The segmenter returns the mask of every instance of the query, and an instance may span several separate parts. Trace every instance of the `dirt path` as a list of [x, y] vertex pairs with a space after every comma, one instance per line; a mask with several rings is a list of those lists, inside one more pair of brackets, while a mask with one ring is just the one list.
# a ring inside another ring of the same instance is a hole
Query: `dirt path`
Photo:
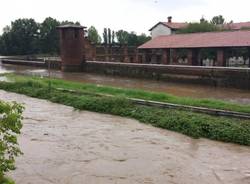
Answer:
[[197, 140], [172, 132], [155, 128], [139, 123], [134, 120], [84, 111], [78, 112], [69, 107], [48, 102], [11, 93], [0, 91], [0, 100], [23, 102], [26, 106], [23, 132], [19, 140], [24, 155], [17, 160], [17, 170], [10, 174], [18, 184], [163, 184], [167, 183], [186, 184], [250, 184], [250, 148], [231, 144], [226, 144], [203, 139]]

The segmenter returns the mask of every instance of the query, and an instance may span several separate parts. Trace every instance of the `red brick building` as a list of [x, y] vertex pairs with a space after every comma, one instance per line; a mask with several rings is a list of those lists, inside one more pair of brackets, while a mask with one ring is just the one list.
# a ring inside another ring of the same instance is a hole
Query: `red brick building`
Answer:
[[81, 71], [82, 69], [82, 65], [84, 64], [85, 60], [85, 54], [84, 45], [85, 41], [84, 37], [85, 31], [84, 31], [86, 27], [75, 25], [61, 25], [63, 26], [58, 26], [57, 29], [59, 30], [60, 42], [60, 47], [62, 64], [61, 69], [62, 67], [62, 71], [71, 72], [77, 71]]
[[238, 31], [215, 32], [203, 33], [179, 34], [164, 36], [159, 36], [151, 40], [144, 44], [139, 47], [139, 62], [146, 63], [171, 64], [198, 65], [204, 65], [203, 61], [205, 60], [203, 53], [211, 52], [210, 56], [213, 60], [212, 66], [230, 66], [229, 61], [231, 62], [235, 58], [239, 60], [238, 58], [244, 59], [244, 63], [241, 63], [245, 66], [250, 66], [249, 58], [250, 48], [250, 31], [245, 31], [242, 30]]

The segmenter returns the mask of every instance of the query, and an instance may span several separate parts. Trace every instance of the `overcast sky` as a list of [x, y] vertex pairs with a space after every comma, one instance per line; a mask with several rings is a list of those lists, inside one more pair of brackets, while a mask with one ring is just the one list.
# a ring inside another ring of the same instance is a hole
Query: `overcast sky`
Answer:
[[105, 26], [115, 30], [122, 29], [129, 31], [134, 31], [139, 34], [143, 32], [148, 34], [148, 29], [158, 22], [161, 21], [166, 21], [168, 16], [173, 16], [173, 21], [184, 22], [198, 21], [203, 15], [205, 19], [210, 19], [215, 15], [223, 14], [227, 21], [233, 20], [234, 22], [245, 21], [250, 21], [250, 15], [249, 11], [250, 7], [250, 0], [1, 0], [0, 21], [0, 31], [5, 25], [10, 25], [11, 21], [20, 18], [34, 18], [37, 22], [41, 22], [48, 16], [55, 18], [61, 21], [66, 20], [78, 21], [83, 25], [88, 27], [92, 25], [98, 28], [100, 34]]

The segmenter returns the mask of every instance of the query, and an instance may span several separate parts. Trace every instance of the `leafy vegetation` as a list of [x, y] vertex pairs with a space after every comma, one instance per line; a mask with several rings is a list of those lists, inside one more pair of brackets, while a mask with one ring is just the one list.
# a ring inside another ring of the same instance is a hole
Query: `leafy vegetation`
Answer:
[[151, 37], [150, 36], [146, 36], [146, 34], [142, 34], [138, 35], [134, 32], [128, 32], [124, 30], [118, 30], [117, 32], [113, 31], [111, 33], [111, 29], [109, 28], [104, 28], [103, 37], [103, 42], [104, 44], [113, 45], [118, 44], [123, 45], [134, 46], [138, 46], [143, 44], [151, 39]]
[[9, 179], [5, 178], [4, 174], [9, 171], [15, 169], [15, 157], [16, 157], [21, 154], [21, 152], [18, 146], [17, 137], [18, 134], [20, 134], [20, 130], [22, 127], [22, 123], [21, 123], [23, 107], [20, 105], [16, 103], [8, 103], [0, 101], [0, 184], [6, 184], [15, 183]]
[[[0, 55], [28, 55], [41, 54], [58, 55], [59, 51], [59, 35], [56, 29], [58, 25], [73, 24], [80, 25], [80, 22], [63, 21], [61, 22], [57, 20], [50, 17], [47, 17], [42, 23], [38, 23], [33, 19], [18, 19], [12, 22], [10, 26], [6, 26], [3, 30], [3, 34], [0, 37]], [[116, 32], [111, 30], [110, 28], [105, 28], [103, 34], [103, 43], [111, 45], [112, 44], [126, 44], [130, 46], [139, 46], [152, 38], [144, 34], [138, 35], [134, 32], [129, 33], [129, 32], [121, 30]], [[93, 25], [88, 30], [88, 37], [90, 41], [96, 44], [101, 44], [102, 39], [97, 30]]]
[[207, 22], [202, 22], [198, 23], [189, 23], [187, 27], [182, 29], [177, 32], [178, 33], [182, 34], [185, 33], [191, 33], [206, 32], [210, 32], [219, 31], [220, 29], [215, 25], [211, 23]]
[[0, 179], [0, 184], [15, 184], [15, 183], [12, 179], [5, 177], [1, 180]]
[[100, 35], [98, 33], [97, 29], [93, 26], [91, 26], [88, 30], [88, 38], [91, 42], [92, 43], [96, 44], [100, 44], [102, 40], [101, 39]]
[[221, 15], [217, 15], [219, 16], [214, 16], [211, 21], [212, 24], [216, 25], [220, 25], [225, 24], [225, 18]]
[[[178, 31], [176, 32], [180, 34], [187, 33], [192, 33], [209, 32], [222, 31], [227, 30], [223, 25], [227, 24], [226, 23], [225, 18], [221, 15], [217, 15], [219, 16], [215, 16], [209, 21], [207, 20], [202, 17], [200, 20], [200, 22], [189, 23], [188, 26]], [[232, 23], [232, 22], [233, 21], [229, 22]]]
[[39, 40], [40, 50], [41, 53], [54, 54], [59, 53], [59, 35], [57, 29], [56, 31], [56, 27], [60, 25], [61, 23], [55, 19], [49, 17], [45, 19], [40, 26], [40, 36]]
[[[115, 97], [106, 97], [100, 96], [94, 93], [74, 93], [67, 91], [62, 91], [55, 88], [57, 80], [52, 80], [53, 88], [49, 90], [45, 80], [45, 82], [35, 80], [21, 80], [13, 83], [1, 82], [0, 84], [0, 88], [5, 90], [28, 95], [29, 96], [49, 100], [53, 102], [71, 106], [78, 109], [110, 114], [133, 118], [145, 123], [158, 127], [178, 132], [195, 138], [204, 137], [210, 139], [236, 143], [244, 145], [250, 145], [250, 121], [229, 118], [217, 117], [196, 113], [186, 111], [166, 109], [162, 109], [154, 107], [147, 107], [134, 104], [129, 100], [123, 97], [118, 95]], [[104, 91], [110, 89], [107, 88], [102, 90]], [[70, 87], [70, 82], [66, 84]], [[74, 82], [73, 86], [77, 84]], [[85, 85], [86, 88], [90, 87]], [[115, 90], [114, 88], [109, 90]]]
[[150, 40], [151, 38], [150, 36], [146, 36], [145, 34], [138, 35], [134, 32], [130, 32], [130, 33], [126, 31], [122, 30], [120, 30], [116, 32], [117, 42], [119, 44], [126, 44], [130, 46], [139, 46]]
[[3, 31], [3, 33], [0, 38], [0, 54], [5, 55], [29, 55], [42, 53], [47, 54], [58, 54], [59, 50], [59, 37], [56, 28], [58, 25], [73, 24], [79, 24], [78, 22], [74, 22], [66, 21], [60, 22], [48, 16], [41, 24], [36, 22], [34, 19], [18, 19], [12, 22], [10, 26], [6, 26]]
[[[134, 89], [114, 88], [116, 87], [103, 86], [92, 84], [86, 84], [75, 82], [71, 82], [58, 79], [51, 79], [51, 85], [56, 88], [61, 88], [71, 90], [76, 90], [80, 92], [94, 94], [100, 93], [99, 94], [113, 95], [118, 97], [137, 98], [141, 99], [178, 104], [194, 106], [211, 108], [218, 109], [235, 111], [237, 112], [250, 113], [250, 105], [244, 105], [227, 102], [221, 100], [209, 99], [199, 99], [184, 97], [179, 97], [171, 95], [166, 93], [152, 92]], [[49, 80], [45, 78], [43, 79], [37, 77], [23, 76], [11, 74], [5, 74], [11, 81], [22, 82], [32, 81], [40, 83], [44, 85], [48, 84]]]

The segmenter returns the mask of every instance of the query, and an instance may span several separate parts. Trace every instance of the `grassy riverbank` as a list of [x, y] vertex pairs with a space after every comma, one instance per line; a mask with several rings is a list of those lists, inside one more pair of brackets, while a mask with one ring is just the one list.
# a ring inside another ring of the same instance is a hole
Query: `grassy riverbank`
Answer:
[[[66, 81], [58, 79], [51, 79], [51, 85], [55, 88], [59, 88], [71, 90], [75, 90], [79, 92], [94, 94], [98, 94], [113, 95], [117, 97], [136, 98], [140, 99], [156, 101], [177, 104], [194, 106], [225, 110], [228, 110], [237, 112], [250, 113], [250, 105], [243, 105], [234, 103], [226, 102], [221, 100], [211, 99], [201, 99], [185, 97], [179, 97], [172, 95], [164, 93], [154, 92], [132, 89], [118, 88], [106, 86], [102, 86], [93, 84], [86, 84]], [[38, 77], [33, 77], [16, 75], [12, 74], [7, 74], [6, 77], [13, 81], [20, 82], [25, 82], [29, 81], [38, 82], [42, 84], [47, 85], [49, 80], [45, 78], [42, 79]]]
[[[0, 82], [0, 89], [27, 95], [33, 97], [49, 100], [53, 102], [71, 106], [77, 109], [117, 115], [136, 119], [143, 123], [150, 124], [154, 126], [174, 131], [196, 138], [202, 137], [220, 141], [236, 143], [244, 145], [250, 145], [250, 121], [235, 119], [231, 118], [217, 117], [196, 113], [185, 111], [166, 109], [162, 109], [154, 107], [148, 107], [134, 104], [124, 97], [138, 97], [146, 99], [151, 98], [165, 99], [169, 96], [160, 96], [164, 94], [142, 92], [144, 91], [119, 89], [85, 84], [73, 83], [60, 80], [52, 80], [52, 87], [50, 91], [48, 88], [48, 84], [46, 79], [32, 78], [24, 76], [18, 77], [14, 75], [10, 75], [11, 80], [16, 80], [14, 83]], [[55, 89], [58, 88], [76, 89], [85, 92], [83, 93], [73, 93]], [[115, 95], [117, 97], [104, 97], [95, 94], [97, 93], [102, 93]], [[233, 108], [240, 107], [246, 110], [248, 107], [237, 105], [231, 104]], [[118, 94], [120, 90], [122, 94]]]

